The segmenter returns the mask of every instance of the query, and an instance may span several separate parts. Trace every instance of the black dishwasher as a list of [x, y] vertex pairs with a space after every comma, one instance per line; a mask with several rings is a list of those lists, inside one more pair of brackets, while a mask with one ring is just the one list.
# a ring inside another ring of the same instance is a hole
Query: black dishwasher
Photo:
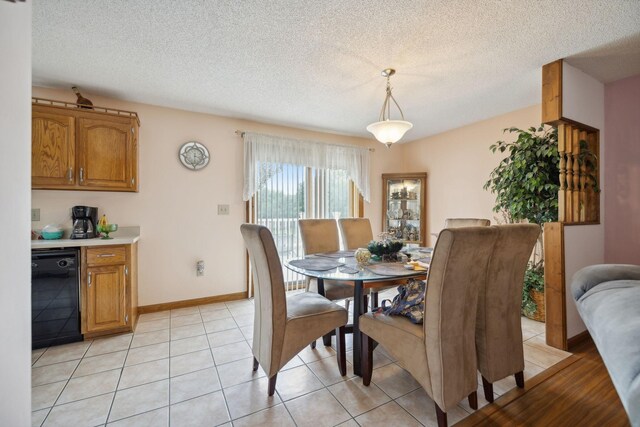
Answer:
[[79, 292], [79, 249], [51, 249], [47, 250], [32, 250], [32, 349], [79, 341], [83, 339], [80, 330]]

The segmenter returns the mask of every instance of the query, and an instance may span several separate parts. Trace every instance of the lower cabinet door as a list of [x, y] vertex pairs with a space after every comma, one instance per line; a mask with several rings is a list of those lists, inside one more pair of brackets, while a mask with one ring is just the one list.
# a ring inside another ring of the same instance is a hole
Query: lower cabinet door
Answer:
[[125, 265], [110, 265], [108, 266], [92, 267], [88, 268], [87, 285], [86, 294], [87, 298], [86, 315], [86, 333], [97, 332], [111, 329], [126, 326], [126, 309], [125, 300], [126, 296], [125, 287], [126, 283], [125, 276]]

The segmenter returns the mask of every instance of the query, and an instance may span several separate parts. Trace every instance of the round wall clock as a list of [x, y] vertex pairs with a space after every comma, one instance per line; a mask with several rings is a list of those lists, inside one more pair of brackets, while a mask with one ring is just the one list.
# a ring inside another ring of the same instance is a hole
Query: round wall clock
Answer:
[[198, 142], [194, 141], [189, 141], [181, 146], [179, 152], [179, 158], [182, 164], [187, 168], [191, 170], [198, 170], [204, 168], [209, 163], [210, 157], [209, 152], [205, 146]]

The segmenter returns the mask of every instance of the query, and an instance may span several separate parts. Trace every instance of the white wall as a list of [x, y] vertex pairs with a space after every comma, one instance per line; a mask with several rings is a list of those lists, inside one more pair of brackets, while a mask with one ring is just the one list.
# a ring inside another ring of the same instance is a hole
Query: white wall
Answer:
[[[604, 262], [604, 227], [605, 219], [604, 200], [606, 195], [603, 189], [600, 196], [600, 225], [566, 226], [564, 230], [565, 236], [565, 260], [567, 337], [571, 338], [587, 329], [577, 311], [574, 300], [571, 296], [570, 286], [573, 274], [583, 267]], [[563, 61], [563, 116], [567, 118], [600, 130], [600, 188], [604, 189], [605, 166], [604, 151], [605, 144], [604, 113], [604, 85], [592, 77]]]
[[[139, 245], [139, 296], [141, 305], [147, 305], [241, 292], [245, 290], [245, 251], [239, 229], [245, 218], [245, 204], [242, 200], [243, 140], [234, 132], [239, 129], [300, 138], [374, 147], [371, 178], [372, 204], [365, 204], [365, 215], [370, 218], [375, 232], [381, 225], [381, 173], [401, 171], [401, 150], [397, 146], [389, 150], [372, 139], [356, 138], [270, 125], [248, 121], [105, 98], [82, 92], [97, 105], [139, 112], [141, 122], [140, 135], [139, 193], [32, 190], [32, 207], [41, 209], [41, 221], [32, 224], [35, 229], [52, 222], [70, 227], [69, 208], [75, 205], [97, 206], [113, 222], [122, 226], [141, 225], [141, 239]], [[212, 158], [207, 168], [197, 172], [186, 170], [177, 159], [179, 145], [190, 140], [200, 141], [208, 147]], [[33, 87], [33, 96], [74, 102], [75, 98], [71, 90], [49, 89]], [[198, 259], [205, 260], [205, 277], [196, 277], [195, 266]], [[217, 216], [217, 204], [230, 204], [230, 216]]]
[[0, 2], [0, 57], [2, 61], [0, 68], [0, 156], [3, 160], [0, 170], [0, 223], [2, 227], [2, 236], [0, 242], [0, 335], [2, 339], [0, 355], [0, 426], [31, 426], [30, 366], [31, 328], [30, 243], [29, 238], [30, 180], [31, 54], [31, 3], [20, 3]]

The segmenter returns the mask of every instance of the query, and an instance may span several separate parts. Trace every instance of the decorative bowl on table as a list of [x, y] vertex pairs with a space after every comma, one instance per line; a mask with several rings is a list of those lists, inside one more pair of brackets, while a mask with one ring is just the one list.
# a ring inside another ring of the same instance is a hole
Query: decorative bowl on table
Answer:
[[62, 238], [63, 234], [63, 230], [58, 226], [54, 225], [47, 225], [42, 229], [41, 234], [42, 238], [46, 240], [56, 240]]
[[110, 234], [108, 233], [114, 232], [118, 230], [118, 225], [116, 224], [104, 224], [102, 225], [98, 224], [96, 229], [99, 233], [103, 233], [102, 239], [114, 239], [108, 235]]
[[399, 240], [394, 240], [386, 239], [388, 240], [375, 241], [371, 241], [368, 246], [369, 252], [378, 259], [394, 258], [397, 254], [403, 247], [403, 242]]
[[359, 266], [360, 265], [366, 265], [369, 261], [371, 257], [371, 253], [368, 249], [364, 248], [359, 248], [355, 251], [354, 255], [355, 259]]

